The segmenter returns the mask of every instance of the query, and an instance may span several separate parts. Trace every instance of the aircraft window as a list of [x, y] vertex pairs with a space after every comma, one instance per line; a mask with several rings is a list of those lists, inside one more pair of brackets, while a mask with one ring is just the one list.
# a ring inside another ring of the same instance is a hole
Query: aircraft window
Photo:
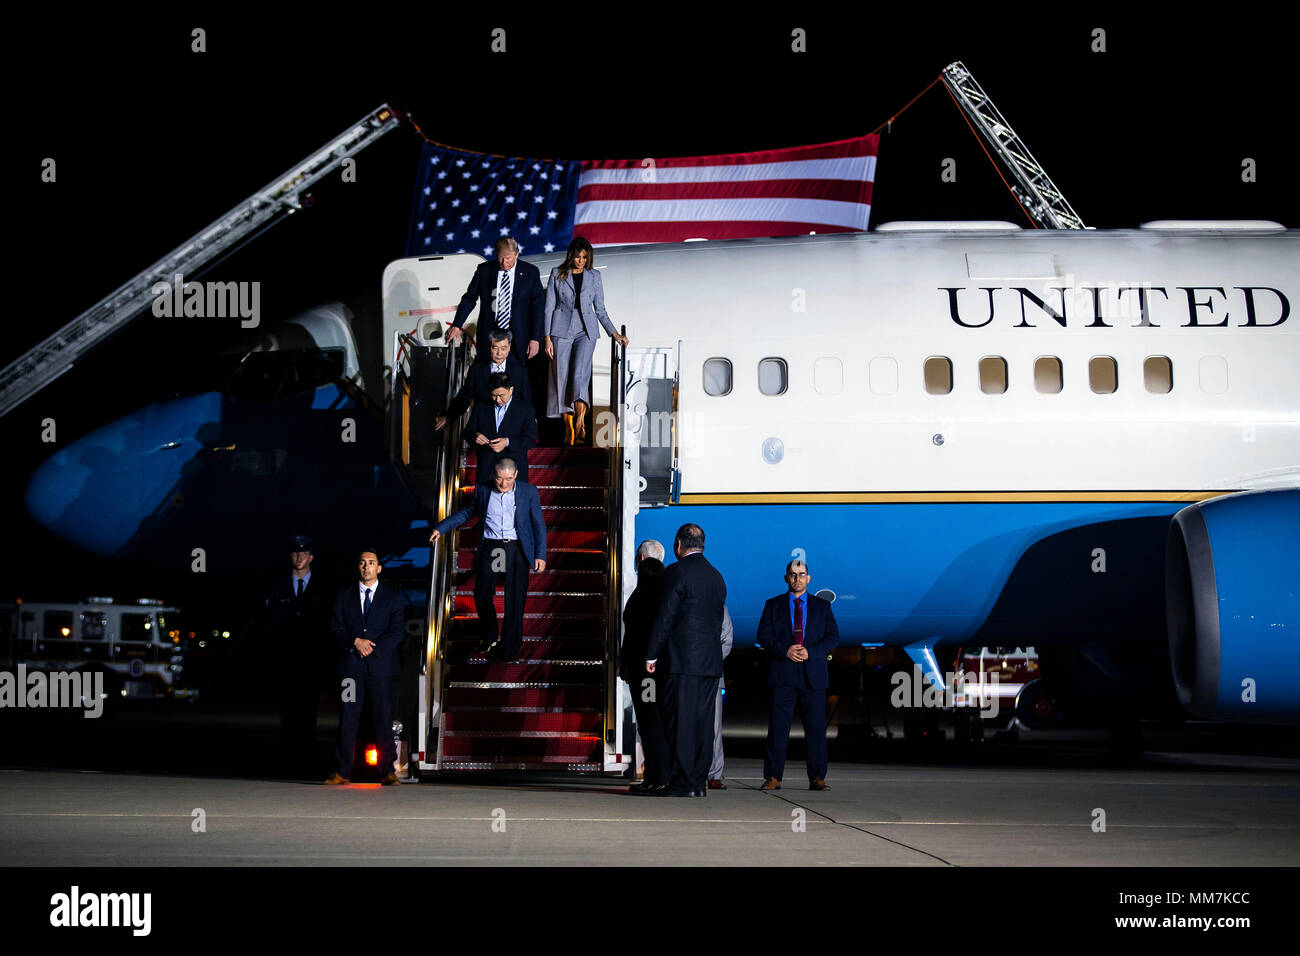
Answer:
[[1170, 392], [1172, 388], [1172, 368], [1170, 358], [1163, 356], [1148, 356], [1144, 363], [1144, 377], [1145, 387], [1148, 392], [1161, 394]]
[[80, 617], [81, 629], [80, 640], [104, 640], [107, 621], [107, 616], [105, 612], [81, 612]]
[[1006, 392], [1008, 376], [1006, 359], [996, 356], [986, 356], [979, 361], [979, 375], [981, 391], [988, 394], [1001, 394]]
[[703, 382], [705, 394], [713, 396], [722, 396], [731, 393], [733, 373], [732, 364], [727, 358], [712, 358], [705, 361], [703, 368]]
[[1051, 356], [1043, 356], [1036, 359], [1034, 369], [1035, 388], [1038, 392], [1046, 394], [1057, 394], [1061, 392], [1063, 387], [1063, 377], [1062, 364], [1059, 358]]
[[1098, 394], [1108, 394], [1117, 391], [1117, 366], [1114, 358], [1107, 356], [1094, 356], [1089, 363], [1089, 379], [1091, 390]]
[[1218, 356], [1203, 356], [1199, 363], [1199, 372], [1200, 384], [1202, 391], [1211, 394], [1221, 394], [1227, 391], [1228, 385], [1228, 373], [1226, 360]]
[[816, 393], [824, 395], [836, 395], [841, 393], [843, 388], [843, 365], [840, 359], [832, 357], [825, 357], [814, 360], [814, 386]]
[[874, 357], [869, 364], [869, 382], [872, 393], [884, 395], [897, 393], [898, 387], [898, 369], [897, 362], [891, 357]]
[[761, 393], [765, 395], [779, 395], [784, 393], [788, 386], [788, 368], [785, 360], [778, 358], [765, 358], [759, 362], [758, 372], [759, 388]]
[[926, 359], [924, 366], [924, 380], [926, 391], [931, 394], [949, 394], [953, 387], [952, 364], [947, 357], [933, 356]]
[[42, 634], [44, 639], [72, 639], [73, 612], [69, 611], [57, 610], [47, 610], [44, 614], [43, 629]]

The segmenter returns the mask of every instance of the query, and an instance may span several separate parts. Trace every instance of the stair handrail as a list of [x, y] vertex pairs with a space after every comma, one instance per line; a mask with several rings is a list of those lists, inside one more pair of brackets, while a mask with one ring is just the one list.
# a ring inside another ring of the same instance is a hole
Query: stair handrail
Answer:
[[[621, 747], [621, 742], [610, 739], [618, 723], [618, 710], [621, 705], [618, 677], [618, 660], [622, 644], [622, 594], [623, 586], [621, 572], [623, 544], [623, 450], [626, 446], [625, 435], [625, 417], [622, 413], [626, 399], [626, 349], [611, 337], [610, 392], [609, 408], [612, 420], [607, 493], [608, 516], [607, 527], [607, 542], [609, 557], [607, 568], [607, 626], [605, 659], [606, 675], [606, 698], [602, 723], [602, 749], [606, 752], [612, 747]], [[620, 335], [626, 337], [626, 325], [620, 327]]]
[[[425, 736], [428, 740], [436, 730], [437, 738], [433, 764], [440, 764], [443, 748], [441, 722], [443, 711], [442, 690], [442, 672], [444, 653], [444, 636], [454, 605], [449, 584], [453, 578], [457, 548], [450, 543], [449, 536], [441, 536], [431, 544], [430, 567], [430, 586], [427, 612], [426, 657], [421, 671], [424, 685], [432, 688], [426, 716]], [[462, 430], [461, 415], [452, 420], [449, 416], [444, 429], [444, 443], [439, 447], [437, 512], [444, 517], [450, 514], [457, 498]], [[443, 407], [449, 404], [463, 380], [468, 349], [454, 342], [449, 345], [448, 377]]]

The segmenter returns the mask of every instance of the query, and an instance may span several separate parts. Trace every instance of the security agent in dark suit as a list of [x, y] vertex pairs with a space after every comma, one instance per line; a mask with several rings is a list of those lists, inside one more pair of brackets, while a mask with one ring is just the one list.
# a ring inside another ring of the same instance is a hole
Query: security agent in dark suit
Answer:
[[825, 780], [828, 762], [826, 738], [826, 690], [829, 684], [827, 656], [838, 644], [839, 634], [829, 601], [807, 593], [810, 576], [807, 566], [801, 559], [788, 563], [786, 570], [787, 593], [767, 600], [761, 616], [757, 636], [758, 645], [765, 650], [768, 663], [767, 684], [770, 689], [769, 723], [762, 790], [780, 789], [793, 714], [796, 706], [802, 716], [807, 752], [807, 769], [811, 790], [829, 790]]
[[665, 680], [661, 700], [664, 708], [672, 766], [669, 784], [663, 796], [706, 797], [707, 776], [712, 755], [712, 726], [718, 679], [723, 675], [720, 639], [727, 588], [721, 574], [703, 557], [704, 533], [698, 525], [684, 524], [677, 533], [673, 548], [678, 560], [665, 570], [662, 596], [647, 652], [646, 672], [658, 673], [658, 659], [667, 651]]
[[[530, 567], [533, 573], [541, 573], [546, 567], [546, 533], [537, 488], [518, 479], [514, 462], [506, 457], [496, 463], [493, 483], [477, 485], [472, 503], [437, 524], [430, 536], [430, 542], [475, 518], [482, 519], [483, 523], [475, 561], [475, 607], [483, 630], [478, 651], [495, 660], [512, 661], [518, 657], [522, 644], [524, 615]], [[498, 637], [494, 594], [499, 572], [505, 575], [505, 597], [504, 620]]]
[[329, 604], [323, 579], [310, 568], [314, 557], [311, 539], [298, 534], [289, 540], [290, 569], [279, 575], [266, 601], [266, 627], [268, 655], [280, 719], [282, 753], [287, 771], [294, 776], [308, 776], [316, 772], [316, 732], [319, 696], [335, 663], [329, 632]]
[[662, 544], [654, 540], [646, 540], [639, 545], [636, 554], [637, 585], [623, 612], [624, 630], [619, 675], [630, 687], [637, 726], [644, 756], [644, 773], [642, 783], [631, 787], [628, 792], [643, 794], [665, 789], [669, 780], [670, 758], [658, 696], [658, 680], [646, 670], [647, 651], [651, 631], [661, 598], [664, 572]]
[[513, 237], [503, 236], [495, 242], [496, 259], [481, 264], [476, 270], [458, 307], [447, 337], [449, 343], [455, 342], [462, 333], [462, 329], [476, 302], [482, 302], [477, 325], [477, 351], [480, 356], [488, 354], [490, 347], [489, 333], [497, 329], [507, 329], [513, 333], [513, 353], [522, 363], [538, 354], [543, 320], [544, 296], [539, 269], [519, 258], [519, 245]]
[[503, 373], [507, 375], [515, 395], [525, 402], [530, 402], [530, 385], [526, 367], [510, 353], [512, 334], [507, 331], [493, 331], [490, 336], [490, 353], [485, 353], [468, 368], [462, 385], [449, 404], [446, 413], [436, 417], [435, 430], [441, 430], [448, 420], [457, 418], [470, 408], [471, 404], [493, 404], [489, 379], [494, 374]]
[[510, 457], [517, 467], [519, 480], [528, 481], [527, 452], [537, 444], [538, 436], [537, 420], [532, 406], [522, 399], [515, 399], [515, 390], [505, 374], [492, 374], [488, 380], [492, 402], [476, 404], [465, 429], [465, 439], [475, 450], [477, 457], [476, 484], [492, 482], [496, 463], [502, 457]]
[[331, 633], [341, 653], [337, 670], [343, 693], [337, 752], [337, 771], [323, 782], [331, 785], [348, 784], [354, 758], [355, 741], [362, 708], [368, 701], [372, 723], [380, 753], [379, 766], [384, 773], [380, 783], [388, 786], [399, 782], [393, 768], [396, 756], [392, 735], [392, 682], [398, 671], [397, 649], [403, 637], [404, 621], [403, 603], [396, 591], [379, 585], [378, 577], [382, 570], [375, 551], [361, 551], [357, 560], [358, 581], [343, 588], [336, 597], [331, 618]]

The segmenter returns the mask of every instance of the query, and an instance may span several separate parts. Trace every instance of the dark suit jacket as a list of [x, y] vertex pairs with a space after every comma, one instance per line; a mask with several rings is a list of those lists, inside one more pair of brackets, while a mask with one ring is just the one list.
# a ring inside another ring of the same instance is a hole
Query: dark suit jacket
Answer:
[[804, 643], [809, 655], [805, 662], [792, 662], [785, 656], [794, 641], [788, 591], [767, 601], [761, 616], [756, 641], [765, 650], [768, 662], [767, 686], [809, 687], [822, 690], [828, 687], [827, 655], [839, 644], [839, 633], [829, 602], [806, 592], [806, 618], [804, 624]]
[[[447, 407], [446, 415], [450, 419], [456, 419], [471, 407], [471, 403], [492, 405], [491, 392], [488, 384], [491, 373], [491, 358], [481, 358], [468, 368], [462, 386]], [[525, 365], [512, 354], [507, 356], [506, 371], [514, 388], [512, 402], [521, 399], [527, 404], [531, 404], [530, 384]]]
[[[331, 620], [331, 634], [340, 649], [338, 676], [358, 679], [391, 677], [398, 674], [397, 649], [404, 635], [405, 614], [403, 601], [395, 590], [377, 582], [368, 616], [362, 620], [360, 593], [357, 580], [353, 580], [339, 592], [335, 600]], [[362, 658], [354, 646], [354, 638], [362, 637], [375, 642], [376, 646], [368, 657]]]
[[[499, 457], [509, 457], [515, 461], [522, 478], [527, 476], [527, 452], [537, 444], [538, 428], [535, 411], [531, 405], [519, 399], [517, 389], [498, 430], [495, 423], [495, 406], [490, 399], [485, 403], [476, 403], [464, 432], [465, 439], [477, 455], [476, 482], [491, 482], [496, 461]], [[505, 449], [499, 454], [475, 443], [476, 435], [480, 433], [490, 439], [505, 437], [509, 440]]]
[[[538, 268], [517, 258], [514, 285], [512, 291], [510, 329], [513, 334], [512, 351], [521, 362], [527, 360], [527, 348], [530, 340], [542, 340], [544, 293]], [[462, 329], [477, 300], [481, 303], [477, 336], [479, 355], [486, 354], [487, 334], [498, 327], [493, 303], [501, 266], [494, 258], [479, 265], [458, 307], [452, 325]]]
[[[536, 487], [518, 479], [515, 484], [515, 528], [524, 551], [530, 562], [538, 559], [546, 560], [546, 529], [542, 515], [539, 492]], [[476, 485], [474, 496], [469, 505], [438, 523], [435, 527], [440, 534], [444, 534], [474, 519], [485, 519], [490, 495], [495, 489], [494, 483]]]
[[277, 668], [292, 670], [302, 677], [315, 680], [332, 673], [335, 662], [334, 648], [329, 638], [330, 603], [322, 573], [313, 572], [301, 598], [296, 596], [296, 584], [291, 578], [291, 572], [286, 569], [278, 578], [266, 602], [267, 646], [270, 658]]
[[647, 558], [642, 560], [638, 573], [638, 583], [623, 612], [624, 630], [619, 676], [633, 686], [633, 693], [640, 693], [639, 682], [643, 675], [651, 632], [662, 594], [664, 566], [658, 559]]
[[723, 607], [726, 597], [726, 585], [721, 575], [700, 552], [684, 556], [666, 569], [663, 581], [663, 591], [646, 655], [646, 660], [656, 660], [656, 673], [660, 673], [657, 660], [667, 649], [667, 673], [719, 678], [723, 675], [720, 639], [723, 622]]

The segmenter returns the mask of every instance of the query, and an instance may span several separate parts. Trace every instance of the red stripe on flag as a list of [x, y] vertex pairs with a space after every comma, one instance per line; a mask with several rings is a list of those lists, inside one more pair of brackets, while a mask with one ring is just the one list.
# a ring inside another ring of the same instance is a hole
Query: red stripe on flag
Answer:
[[810, 179], [788, 179], [729, 182], [603, 184], [584, 186], [579, 189], [577, 201], [580, 207], [584, 202], [607, 201], [679, 200], [684, 199], [718, 200], [737, 198], [790, 198], [871, 203], [872, 183], [868, 181]]
[[[745, 153], [721, 154], [708, 156], [652, 158], [655, 166], [665, 168], [747, 164], [878, 155], [879, 135], [871, 134], [865, 136], [822, 144]], [[584, 160], [581, 169], [641, 169], [646, 159]]]
[[813, 223], [774, 221], [709, 221], [693, 222], [666, 221], [662, 222], [596, 223], [575, 226], [574, 235], [583, 237], [593, 244], [675, 242], [698, 238], [711, 240], [806, 235], [811, 232], [823, 234], [861, 231], [853, 228]]

